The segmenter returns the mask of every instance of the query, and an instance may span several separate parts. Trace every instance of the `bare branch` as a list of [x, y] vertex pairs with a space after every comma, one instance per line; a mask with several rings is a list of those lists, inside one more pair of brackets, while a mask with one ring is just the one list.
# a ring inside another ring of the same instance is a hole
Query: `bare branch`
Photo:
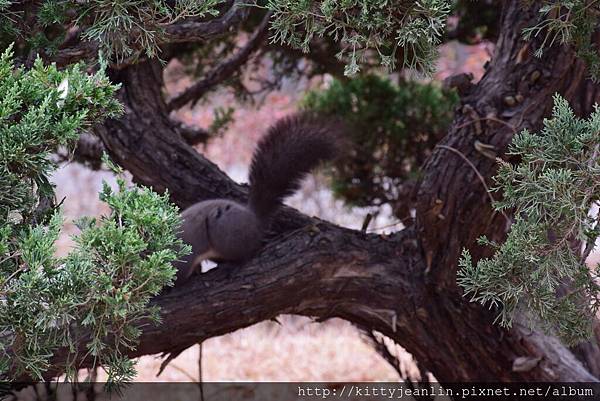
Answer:
[[211, 135], [208, 131], [201, 128], [193, 127], [188, 126], [182, 123], [178, 123], [175, 128], [188, 145], [193, 146], [202, 143], [206, 143], [210, 139]]
[[[318, 317], [322, 320], [338, 317], [382, 333], [400, 344], [441, 381], [455, 382], [468, 380], [523, 381], [594, 381], [592, 377], [560, 342], [530, 329], [528, 324], [518, 325], [510, 332], [504, 332], [487, 319], [487, 310], [461, 302], [460, 295], [442, 297], [427, 290], [424, 284], [423, 267], [416, 257], [415, 232], [407, 230], [384, 240], [379, 237], [337, 227], [314, 220], [313, 230], [300, 229], [273, 240], [251, 261], [243, 265], [222, 265], [206, 273], [192, 278], [185, 284], [159, 296], [153, 303], [161, 308], [162, 322], [159, 326], [144, 325], [139, 347], [129, 352], [130, 357], [160, 353], [186, 348], [208, 338], [224, 334], [284, 314], [295, 314]], [[510, 368], [514, 360], [522, 356], [542, 357], [538, 366], [528, 371], [513, 372]], [[51, 364], [56, 365], [73, 355], [66, 348], [57, 353]], [[472, 369], [457, 367], [459, 361], [479, 361]], [[91, 366], [91, 359], [81, 361], [81, 367]], [[443, 346], [444, 352], [430, 352]], [[80, 357], [86, 353], [81, 343]]]
[[243, 48], [230, 58], [219, 64], [207, 74], [205, 78], [197, 82], [180, 94], [176, 95], [167, 105], [168, 110], [174, 110], [182, 107], [187, 103], [192, 102], [192, 106], [206, 93], [220, 83], [232, 76], [242, 65], [246, 63], [251, 54], [258, 49], [267, 36], [271, 13], [269, 11], [264, 17], [262, 21]]
[[249, 14], [250, 8], [248, 4], [243, 0], [235, 0], [229, 10], [218, 18], [207, 21], [200, 22], [192, 20], [185, 20], [181, 22], [167, 26], [166, 31], [168, 38], [168, 43], [191, 42], [203, 41], [210, 38], [213, 38], [226, 32], [233, 27], [245, 20]]
[[90, 167], [91, 169], [96, 170], [100, 169], [102, 164], [102, 155], [105, 150], [103, 143], [99, 138], [89, 133], [83, 133], [79, 138], [75, 148], [72, 153], [60, 151], [57, 154], [59, 161], [73, 161], [84, 164]]

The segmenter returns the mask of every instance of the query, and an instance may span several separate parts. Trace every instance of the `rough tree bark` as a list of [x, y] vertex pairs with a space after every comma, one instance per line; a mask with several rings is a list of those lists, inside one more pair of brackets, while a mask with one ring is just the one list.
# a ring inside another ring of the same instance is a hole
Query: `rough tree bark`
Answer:
[[[495, 156], [501, 157], [514, 133], [526, 127], [536, 130], [552, 105], [552, 96], [556, 91], [586, 107], [580, 95], [592, 93], [586, 89], [584, 68], [569, 47], [555, 47], [539, 58], [532, 57], [537, 42], [521, 40], [521, 29], [534, 24], [538, 17], [537, 6], [516, 0], [505, 1], [500, 34], [493, 58], [482, 80], [465, 96], [448, 133], [427, 162], [419, 188], [416, 224], [388, 237], [362, 233], [304, 216], [288, 208], [279, 213], [272, 235], [258, 256], [244, 265], [222, 266], [156, 298], [153, 302], [163, 309], [163, 325], [144, 328], [139, 348], [131, 353], [131, 357], [171, 351], [286, 313], [317, 317], [321, 320], [337, 316], [385, 334], [406, 348], [424, 368], [431, 372], [441, 381], [595, 381], [600, 373], [592, 364], [583, 364], [593, 349], [577, 356], [555, 338], [529, 328], [527, 322], [517, 322], [513, 328], [505, 331], [492, 323], [493, 313], [464, 299], [455, 282], [458, 257], [463, 246], [472, 249], [478, 257], [486, 252], [474, 247], [474, 239], [483, 233], [500, 240], [509, 226], [503, 216], [493, 213], [481, 177], [488, 183], [496, 168]], [[183, 208], [199, 200], [220, 197], [244, 200], [247, 192], [185, 143], [170, 118], [161, 91], [161, 66], [151, 60], [114, 71], [111, 78], [124, 84], [120, 95], [127, 108], [125, 117], [105, 123], [96, 131], [113, 158], [132, 173], [136, 181], [159, 190], [169, 189], [172, 199]], [[524, 370], [522, 361], [535, 361]], [[67, 355], [58, 354], [56, 362]]]

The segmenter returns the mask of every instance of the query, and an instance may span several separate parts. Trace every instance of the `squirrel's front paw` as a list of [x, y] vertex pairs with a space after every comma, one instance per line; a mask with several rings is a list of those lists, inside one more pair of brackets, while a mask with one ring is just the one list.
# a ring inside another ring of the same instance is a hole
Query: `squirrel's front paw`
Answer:
[[210, 260], [206, 259], [207, 260], [202, 260], [196, 267], [196, 273], [205, 273], [219, 266], [218, 265], [218, 264]]

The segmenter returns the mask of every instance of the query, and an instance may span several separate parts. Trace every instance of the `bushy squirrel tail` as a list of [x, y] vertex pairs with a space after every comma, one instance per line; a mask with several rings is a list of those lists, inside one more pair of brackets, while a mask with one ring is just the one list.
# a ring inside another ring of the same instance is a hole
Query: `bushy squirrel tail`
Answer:
[[335, 158], [342, 146], [342, 135], [344, 128], [342, 123], [334, 119], [322, 118], [310, 113], [303, 113], [282, 119], [273, 125], [259, 142], [252, 159], [250, 170], [250, 187], [249, 206], [263, 222], [281, 205], [284, 198], [291, 195], [299, 189], [302, 180], [308, 172], [322, 162]]

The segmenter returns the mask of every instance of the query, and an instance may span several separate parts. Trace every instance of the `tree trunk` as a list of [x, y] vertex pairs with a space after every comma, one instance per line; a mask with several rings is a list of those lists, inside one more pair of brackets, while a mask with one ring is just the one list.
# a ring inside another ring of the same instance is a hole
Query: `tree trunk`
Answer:
[[[278, 214], [272, 237], [257, 257], [243, 265], [223, 265], [159, 296], [153, 302], [162, 308], [163, 322], [159, 327], [145, 327], [138, 349], [131, 352], [131, 357], [177, 350], [285, 313], [313, 316], [321, 320], [340, 317], [385, 334], [411, 352], [419, 363], [441, 381], [594, 381], [598, 379], [556, 338], [531, 329], [523, 317], [508, 331], [493, 324], [494, 313], [463, 298], [455, 280], [458, 257], [464, 247], [471, 249], [478, 258], [487, 252], [474, 246], [474, 239], [485, 233], [493, 239], [503, 239], [509, 226], [503, 215], [493, 213], [482, 178], [488, 186], [496, 168], [495, 156], [501, 157], [514, 133], [524, 128], [538, 129], [552, 104], [552, 95], [558, 91], [571, 101], [583, 91], [584, 68], [570, 48], [558, 47], [547, 50], [541, 58], [532, 57], [538, 39], [525, 43], [521, 38], [522, 28], [533, 25], [539, 19], [538, 6], [514, 0], [505, 2], [499, 39], [493, 58], [482, 80], [464, 97], [449, 132], [426, 163], [417, 198], [418, 210], [415, 224], [398, 233], [385, 237], [346, 229], [302, 215], [288, 207]], [[173, 200], [183, 208], [199, 200], [221, 197], [245, 201], [247, 191], [184, 143], [169, 116], [161, 92], [161, 66], [155, 62], [145, 62], [114, 72], [112, 78], [124, 85], [120, 95], [127, 108], [125, 117], [107, 122], [96, 130], [113, 158], [132, 173], [137, 182], [162, 190], [168, 188]], [[65, 359], [67, 353], [60, 353], [55, 362]], [[534, 361], [524, 369], [522, 361]]]

